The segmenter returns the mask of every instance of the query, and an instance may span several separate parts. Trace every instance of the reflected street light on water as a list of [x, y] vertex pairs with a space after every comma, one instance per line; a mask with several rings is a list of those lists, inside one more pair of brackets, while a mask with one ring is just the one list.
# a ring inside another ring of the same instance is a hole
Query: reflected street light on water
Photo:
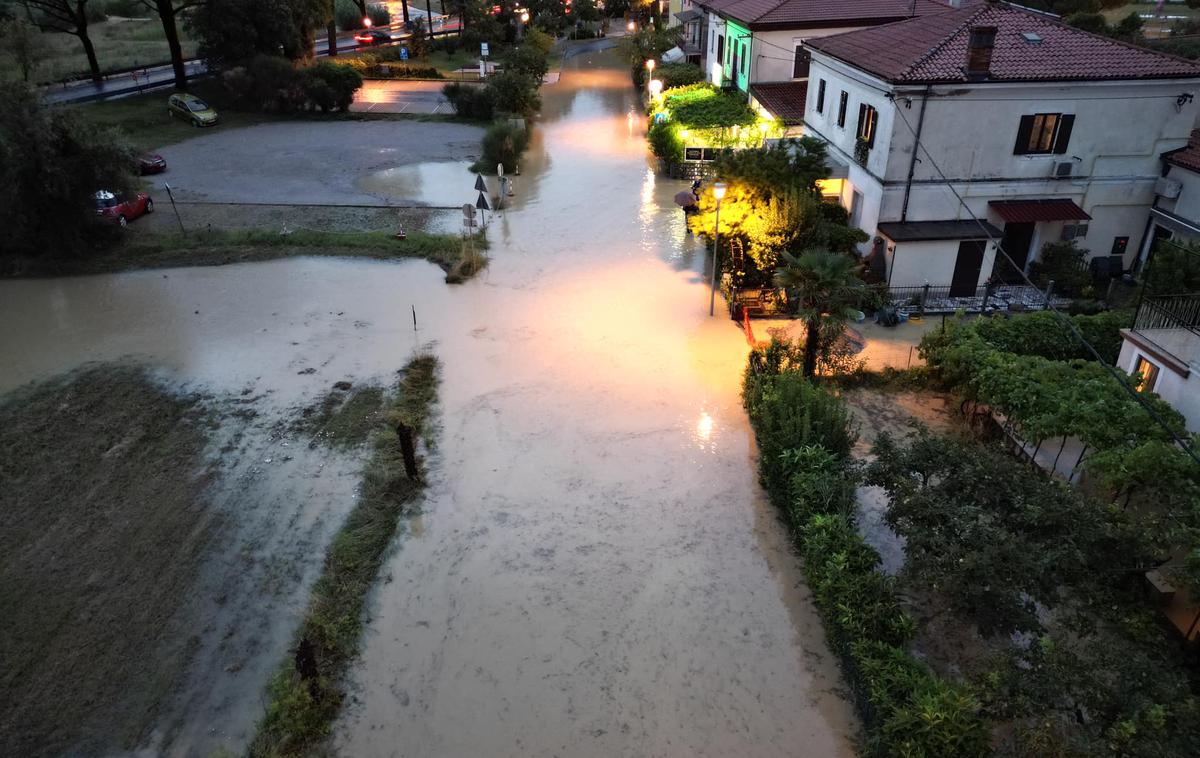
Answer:
[[719, 215], [721, 203], [726, 191], [726, 184], [717, 181], [713, 186], [713, 194], [716, 201], [715, 226], [712, 268], [710, 299], [710, 316], [715, 315], [715, 294], [717, 286], [717, 276], [719, 257]]

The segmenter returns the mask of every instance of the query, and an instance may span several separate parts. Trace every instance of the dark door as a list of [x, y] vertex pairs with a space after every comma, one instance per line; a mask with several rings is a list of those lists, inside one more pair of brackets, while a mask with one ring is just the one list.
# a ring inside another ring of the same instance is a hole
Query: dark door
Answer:
[[1006, 224], [1001, 245], [1008, 258], [998, 253], [995, 267], [999, 279], [1006, 283], [1018, 283], [1022, 281], [1022, 277], [1028, 258], [1034, 230], [1034, 223], [1030, 222]]
[[986, 241], [962, 241], [959, 247], [949, 293], [951, 297], [969, 297], [975, 295], [983, 261]]

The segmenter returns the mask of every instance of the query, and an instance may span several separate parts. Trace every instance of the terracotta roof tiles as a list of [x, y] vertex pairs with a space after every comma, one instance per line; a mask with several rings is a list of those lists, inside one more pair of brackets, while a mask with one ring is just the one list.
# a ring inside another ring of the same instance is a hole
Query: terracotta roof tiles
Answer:
[[997, 28], [988, 81], [1025, 81], [1108, 80], [1200, 77], [1200, 64], [1085, 32], [1066, 25], [1049, 16], [999, 4], [984, 4], [805, 41], [806, 46], [894, 83], [942, 83], [969, 82], [964, 70], [971, 27], [992, 26]]

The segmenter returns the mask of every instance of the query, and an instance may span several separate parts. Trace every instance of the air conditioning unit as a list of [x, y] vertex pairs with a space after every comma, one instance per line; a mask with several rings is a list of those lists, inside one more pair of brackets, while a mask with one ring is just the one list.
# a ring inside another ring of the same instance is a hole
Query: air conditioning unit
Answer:
[[1056, 178], [1067, 178], [1073, 175], [1074, 161], [1061, 161], [1053, 163], [1053, 176]]
[[1178, 198], [1181, 192], [1182, 186], [1180, 181], [1161, 176], [1157, 181], [1155, 187], [1155, 191], [1157, 195], [1167, 199], [1173, 199]]

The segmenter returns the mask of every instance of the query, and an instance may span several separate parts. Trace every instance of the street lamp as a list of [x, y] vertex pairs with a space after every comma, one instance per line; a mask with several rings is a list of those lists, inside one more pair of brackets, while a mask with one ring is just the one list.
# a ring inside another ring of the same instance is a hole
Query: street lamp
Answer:
[[652, 59], [648, 59], [645, 64], [645, 65], [648, 70], [647, 84], [648, 90], [652, 97], [653, 95], [650, 85], [653, 80], [653, 73], [655, 65], [655, 61]]
[[363, 21], [363, 25], [364, 29], [370, 29], [373, 24], [372, 20], [368, 17], [364, 17], [362, 21]]
[[636, 32], [636, 24], [634, 21], [630, 21], [627, 25], [627, 30], [631, 33]]
[[719, 247], [719, 214], [721, 203], [726, 191], [726, 185], [721, 182], [716, 182], [713, 186], [713, 194], [716, 201], [714, 242], [710, 299], [710, 316], [713, 316], [715, 312], [715, 294], [717, 286], [718, 257]]

